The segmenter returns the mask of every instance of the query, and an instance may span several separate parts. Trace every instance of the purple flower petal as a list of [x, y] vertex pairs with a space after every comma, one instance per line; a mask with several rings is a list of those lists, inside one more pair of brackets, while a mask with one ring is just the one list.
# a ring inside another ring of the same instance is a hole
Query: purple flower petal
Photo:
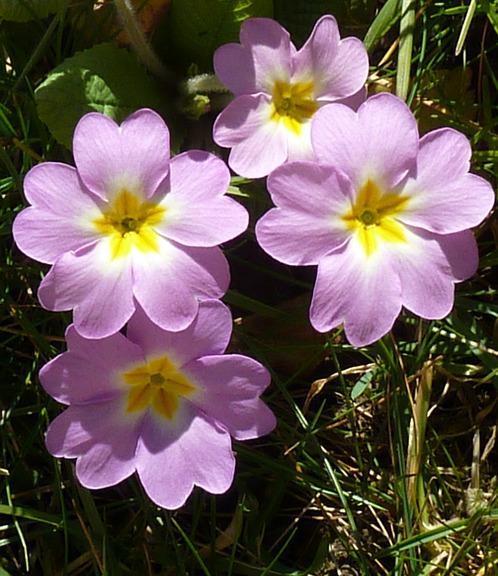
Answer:
[[122, 384], [116, 379], [116, 373], [124, 367], [134, 362], [144, 362], [144, 356], [142, 350], [118, 332], [107, 338], [96, 340], [89, 340], [80, 336], [72, 325], [66, 330], [66, 339], [69, 350], [61, 354], [43, 366], [39, 374], [40, 381], [46, 392], [58, 401], [64, 404], [70, 404], [103, 400], [113, 398], [123, 393]]
[[205, 355], [220, 354], [224, 353], [229, 342], [232, 330], [232, 317], [229, 309], [218, 300], [200, 302], [198, 313], [194, 320], [186, 329], [175, 332], [164, 331], [151, 321], [147, 315], [139, 308], [130, 320], [127, 329], [127, 338], [141, 347], [148, 357], [157, 357], [166, 352], [173, 357], [178, 366], [182, 366], [192, 360]]
[[227, 192], [230, 179], [229, 170], [223, 161], [211, 154], [199, 151], [193, 151], [176, 156], [170, 163], [169, 190], [161, 204], [166, 210], [166, 218], [154, 228], [165, 236], [186, 246], [211, 247], [231, 239], [243, 232], [248, 226], [248, 213], [239, 203], [223, 195]]
[[478, 258], [476, 242], [471, 232], [467, 231], [449, 235], [441, 236], [418, 229], [411, 229], [410, 237], [407, 245], [392, 251], [391, 257], [400, 277], [402, 292], [402, 302], [405, 307], [422, 318], [433, 319], [440, 319], [449, 314], [453, 306], [454, 300], [454, 283], [467, 278], [474, 274], [477, 268]]
[[402, 187], [402, 193], [411, 196], [409, 207], [398, 217], [404, 222], [433, 232], [446, 234], [460, 231], [480, 224], [492, 208], [495, 200], [494, 192], [490, 184], [481, 177], [469, 173], [471, 151], [470, 144], [464, 135], [450, 128], [444, 128], [429, 133], [421, 139], [417, 163], [417, 173]]
[[241, 45], [235, 44], [229, 44], [219, 47], [214, 55], [214, 69], [219, 79], [236, 95], [260, 92], [271, 92], [273, 84], [276, 80], [288, 81], [290, 77], [291, 65], [291, 55], [293, 50], [288, 32], [275, 21], [267, 18], [252, 18], [243, 22], [240, 32]]
[[366, 258], [361, 248], [354, 239], [319, 261], [318, 272], [310, 312], [310, 320], [315, 329], [325, 333], [343, 322], [348, 340], [355, 346], [365, 346], [377, 340], [390, 330], [401, 310], [401, 290], [400, 281], [392, 262], [385, 252], [379, 250], [376, 254]]
[[347, 178], [329, 166], [320, 166], [314, 163], [295, 162], [277, 168], [268, 178], [268, 189], [273, 200], [278, 208], [271, 210], [260, 219], [256, 227], [256, 236], [263, 249], [279, 261], [293, 265], [317, 264], [320, 259], [343, 243], [351, 235], [338, 215], [350, 209], [353, 192], [351, 184]]
[[15, 241], [20, 250], [32, 258], [44, 263], [52, 264], [65, 252], [78, 249], [98, 240], [99, 236], [90, 222], [100, 214], [98, 206], [88, 193], [82, 188], [76, 171], [73, 167], [63, 164], [47, 162], [36, 166], [29, 171], [24, 180], [24, 190], [26, 197], [32, 206], [22, 211], [14, 220], [13, 231]]
[[231, 448], [231, 439], [227, 431], [213, 422], [194, 408], [184, 405], [182, 412], [171, 426], [151, 416], [145, 419], [138, 444], [136, 458], [137, 471], [146, 493], [158, 505], [170, 509], [176, 509], [183, 505], [195, 485], [203, 488], [210, 493], [219, 494], [227, 491], [233, 480], [235, 461]]
[[248, 138], [258, 133], [258, 131], [264, 129], [272, 113], [270, 99], [266, 94], [259, 94], [257, 95], [246, 95], [240, 96], [233, 100], [220, 114], [215, 121], [213, 129], [213, 138], [218, 145], [225, 147], [231, 147], [241, 143]]
[[256, 178], [265, 176], [287, 160], [288, 148], [286, 131], [276, 122], [271, 121], [272, 108], [269, 97], [263, 94], [254, 96], [240, 96], [230, 103], [218, 117], [213, 128], [213, 139], [221, 146], [232, 148], [229, 158], [229, 165], [236, 173], [249, 178]]
[[75, 130], [73, 142], [73, 153], [78, 172], [85, 185], [93, 192], [105, 200], [124, 189], [144, 197], [151, 197], [167, 175], [169, 167], [169, 131], [161, 117], [154, 110], [142, 109], [131, 115], [119, 126], [111, 119], [99, 113], [89, 113], [80, 120]]
[[101, 241], [94, 247], [82, 249], [75, 253], [67, 252], [58, 259], [43, 280], [38, 291], [38, 297], [43, 307], [53, 311], [61, 311], [73, 309], [74, 326], [81, 335], [90, 338], [103, 338], [111, 335], [120, 330], [131, 316], [134, 310], [133, 291], [131, 268], [128, 261], [109, 262], [107, 242]]
[[367, 179], [372, 179], [379, 185], [388, 189], [394, 188], [410, 171], [415, 169], [418, 149], [418, 132], [416, 122], [409, 108], [398, 98], [389, 94], [383, 93], [371, 97], [360, 107], [357, 113], [342, 105], [332, 104], [323, 107], [312, 118], [312, 143], [319, 161], [335, 166], [347, 174], [355, 187], [361, 187]]
[[327, 15], [318, 20], [310, 36], [303, 47], [299, 50], [293, 59], [293, 80], [313, 81], [315, 97], [323, 100], [332, 101], [344, 98], [356, 93], [366, 81], [368, 74], [368, 55], [362, 42], [356, 38], [345, 38], [341, 42], [336, 20], [333, 16]]
[[250, 50], [236, 43], [229, 43], [219, 47], [214, 53], [213, 62], [214, 70], [216, 75], [219, 79], [230, 91], [236, 95], [245, 94], [250, 94], [260, 91], [256, 86], [256, 80], [254, 62], [253, 57]]
[[237, 174], [249, 178], [258, 178], [266, 176], [273, 170], [285, 162], [288, 156], [288, 144], [285, 131], [278, 123], [267, 123], [250, 136], [243, 141], [233, 146], [229, 156], [229, 165]]
[[61, 401], [72, 403], [49, 427], [46, 440], [49, 451], [58, 457], [77, 458], [76, 471], [78, 479], [87, 488], [100, 488], [113, 485], [137, 471], [145, 489], [154, 502], [169, 509], [182, 506], [195, 484], [214, 494], [225, 492], [232, 482], [235, 464], [228, 427], [238, 439], [254, 438], [273, 429], [275, 418], [258, 396], [269, 383], [269, 372], [255, 361], [242, 356], [221, 356], [228, 343], [231, 330], [231, 314], [220, 301], [200, 302], [198, 317], [184, 332], [165, 332], [151, 322], [142, 310], [138, 310], [130, 322], [128, 331], [129, 339], [120, 334], [102, 340], [85, 340], [71, 327], [67, 333], [69, 350], [46, 365], [41, 372], [41, 379], [47, 391]]
[[193, 401], [204, 411], [216, 420], [226, 426], [232, 436], [240, 440], [255, 438], [265, 435], [272, 431], [276, 425], [276, 420], [274, 415], [258, 396], [270, 385], [270, 374], [262, 365], [250, 358], [238, 355], [226, 355], [224, 356], [205, 356], [186, 365], [184, 369], [203, 390], [201, 397], [195, 397]]
[[220, 298], [227, 290], [230, 278], [228, 264], [222, 252], [217, 248], [183, 248], [165, 240], [161, 240], [159, 251], [146, 255], [137, 254], [133, 261], [133, 273], [134, 279], [133, 292], [137, 300], [150, 319], [165, 330], [179, 331], [185, 329], [195, 318], [198, 308], [198, 300], [203, 300]]
[[47, 449], [53, 455], [59, 457], [72, 458], [80, 456], [88, 452], [89, 448], [96, 444], [105, 442], [106, 439], [123, 434], [133, 434], [137, 440], [137, 422], [131, 419], [125, 420], [123, 411], [124, 407], [122, 400], [114, 400], [97, 403], [70, 406], [54, 419], [47, 430], [46, 441]]

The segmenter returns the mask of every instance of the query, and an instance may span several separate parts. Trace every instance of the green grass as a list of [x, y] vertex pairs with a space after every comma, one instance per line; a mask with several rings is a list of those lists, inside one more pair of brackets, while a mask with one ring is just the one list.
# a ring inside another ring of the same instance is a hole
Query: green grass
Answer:
[[[68, 9], [45, 19], [20, 24], [0, 20], [0, 238], [0, 575], [71, 575], [261, 576], [398, 575], [484, 576], [498, 573], [498, 505], [496, 444], [498, 374], [496, 276], [498, 229], [492, 218], [476, 231], [482, 262], [477, 276], [457, 287], [456, 307], [449, 319], [427, 323], [404, 313], [389, 336], [369, 347], [357, 351], [346, 343], [340, 330], [325, 337], [312, 332], [306, 316], [315, 271], [281, 266], [263, 255], [250, 232], [227, 248], [233, 274], [233, 289], [226, 297], [237, 319], [231, 348], [257, 358], [271, 369], [274, 383], [264, 397], [278, 417], [278, 428], [269, 437], [235, 445], [238, 472], [229, 493], [215, 498], [197, 489], [183, 509], [173, 513], [156, 508], [147, 498], [135, 477], [111, 489], [90, 492], [77, 484], [72, 462], [55, 460], [46, 452], [43, 439], [48, 423], [61, 409], [42, 390], [36, 375], [41, 365], [63, 349], [63, 334], [71, 315], [46, 312], [37, 305], [36, 290], [45, 269], [18, 253], [10, 234], [13, 218], [24, 205], [22, 178], [39, 159], [71, 162], [71, 153], [56, 142], [37, 115], [33, 92], [49, 71], [80, 49], [113, 32], [82, 26], [89, 12], [90, 0], [72, 0]], [[368, 39], [371, 62], [370, 91], [395, 90], [397, 78], [424, 131], [441, 126], [452, 126], [469, 136], [474, 148], [473, 171], [493, 180], [498, 171], [497, 68], [496, 2], [477, 2], [474, 15], [466, 17], [468, 5], [457, 0], [411, 2], [414, 14], [401, 14], [408, 2], [349, 2], [339, 17], [341, 27]], [[177, 111], [172, 120], [179, 147], [208, 142], [212, 115], [191, 121]], [[263, 186], [237, 179], [238, 199], [250, 209], [253, 223], [269, 202]], [[330, 5], [326, 2], [312, 1], [307, 25]], [[290, 5], [275, 1], [275, 11], [289, 16]], [[163, 40], [161, 26], [153, 39], [158, 48]], [[180, 68], [174, 71], [179, 82], [187, 71]], [[454, 56], [459, 39], [463, 51]], [[175, 89], [167, 86], [165, 97]]]

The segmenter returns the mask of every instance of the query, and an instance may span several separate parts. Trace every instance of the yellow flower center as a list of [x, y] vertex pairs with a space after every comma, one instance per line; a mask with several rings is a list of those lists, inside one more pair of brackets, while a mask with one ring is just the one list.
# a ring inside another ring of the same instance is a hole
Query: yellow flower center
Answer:
[[318, 106], [313, 97], [313, 82], [307, 82], [287, 83], [285, 82], [277, 81], [274, 86], [272, 96], [272, 120], [283, 123], [288, 129], [296, 134], [300, 134], [303, 123], [307, 122], [317, 110]]
[[110, 238], [111, 259], [120, 258], [126, 256], [135, 248], [142, 252], [158, 251], [159, 247], [157, 234], [153, 227], [163, 220], [165, 212], [165, 208], [146, 201], [126, 190], [121, 190], [109, 205], [93, 223], [97, 230], [102, 234]]
[[342, 217], [348, 228], [354, 231], [366, 255], [371, 255], [377, 250], [381, 242], [397, 243], [406, 241], [404, 226], [396, 220], [395, 216], [404, 210], [410, 198], [398, 194], [384, 193], [372, 180], [368, 180], [361, 188], [351, 209]]
[[130, 388], [128, 394], [126, 411], [131, 413], [144, 410], [150, 406], [159, 415], [169, 420], [173, 418], [178, 409], [181, 397], [188, 397], [196, 391], [196, 386], [174, 364], [166, 355], [148, 362], [122, 374], [123, 380]]

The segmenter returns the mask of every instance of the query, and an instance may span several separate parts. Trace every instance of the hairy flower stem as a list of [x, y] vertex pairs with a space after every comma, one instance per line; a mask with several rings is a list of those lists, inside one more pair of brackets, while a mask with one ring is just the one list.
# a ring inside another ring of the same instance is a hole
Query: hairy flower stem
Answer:
[[114, 0], [117, 11], [124, 29], [128, 35], [131, 45], [144, 65], [155, 75], [163, 79], [168, 78], [168, 72], [155, 53], [149, 43], [138, 21], [134, 10], [130, 0]]

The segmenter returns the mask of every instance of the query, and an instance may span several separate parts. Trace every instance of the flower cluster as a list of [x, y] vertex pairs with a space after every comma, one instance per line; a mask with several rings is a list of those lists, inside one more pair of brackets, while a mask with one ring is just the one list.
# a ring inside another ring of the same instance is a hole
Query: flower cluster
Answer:
[[218, 144], [231, 148], [229, 163], [234, 172], [250, 177], [268, 176], [267, 187], [275, 206], [256, 224], [256, 237], [262, 248], [277, 260], [290, 265], [319, 265], [309, 318], [315, 329], [324, 333], [343, 323], [348, 341], [357, 346], [368, 345], [390, 331], [403, 306], [423, 318], [436, 320], [449, 314], [454, 302], [454, 284], [475, 274], [478, 262], [477, 246], [470, 228], [479, 225], [494, 205], [494, 192], [487, 181], [469, 172], [471, 149], [466, 136], [452, 129], [435, 130], [420, 138], [413, 113], [399, 98], [385, 93], [365, 99], [364, 86], [368, 69], [367, 53], [361, 42], [353, 38], [340, 39], [334, 17], [324, 16], [317, 22], [305, 46], [296, 51], [286, 31], [272, 20], [254, 19], [242, 24], [239, 43], [219, 47], [213, 63], [220, 79], [236, 96], [215, 122], [213, 136]]
[[[17, 216], [13, 230], [16, 243], [26, 255], [52, 266], [39, 287], [38, 296], [42, 306], [53, 311], [73, 310], [74, 323], [66, 333], [69, 350], [47, 364], [39, 374], [44, 387], [53, 397], [70, 407], [53, 422], [47, 434], [47, 447], [53, 455], [77, 459], [76, 474], [82, 484], [95, 489], [113, 485], [137, 471], [145, 490], [156, 504], [172, 509], [182, 505], [195, 484], [215, 494], [229, 489], [235, 468], [229, 435], [241, 440], [266, 434], [276, 425], [273, 415], [258, 397], [270, 381], [266, 368], [246, 356], [222, 355], [228, 344], [232, 322], [229, 310], [216, 299], [224, 295], [230, 282], [228, 264], [218, 245], [241, 234], [249, 224], [247, 210], [226, 195], [231, 174], [223, 161], [208, 152], [190, 151], [169, 159], [169, 130], [159, 115], [144, 108], [128, 117], [120, 126], [103, 114], [89, 113], [78, 122], [72, 147], [76, 166], [46, 162], [34, 167], [25, 177], [24, 190], [30, 205]], [[128, 323], [126, 338], [119, 332]]]
[[[46, 162], [31, 169], [23, 186], [30, 205], [17, 216], [13, 231], [16, 243], [26, 255], [52, 266], [38, 288], [41, 305], [52, 311], [73, 310], [73, 323], [66, 332], [68, 350], [44, 366], [39, 375], [46, 392], [68, 407], [50, 424], [45, 443], [54, 456], [76, 459], [76, 475], [89, 488], [112, 486], [136, 472], [148, 496], [161, 507], [179, 508], [196, 485], [216, 494], [228, 490], [235, 471], [230, 437], [243, 441], [270, 433], [276, 418], [259, 397], [270, 382], [269, 372], [256, 361], [242, 355], [224, 354], [231, 336], [232, 314], [219, 300], [229, 286], [229, 267], [219, 245], [243, 233], [249, 224], [247, 210], [226, 195], [231, 175], [224, 161], [204, 151], [187, 151], [170, 159], [168, 127], [157, 113], [143, 108], [118, 125], [103, 114], [87, 113], [76, 126], [73, 144], [75, 166]], [[290, 265], [317, 265], [318, 271], [309, 318], [315, 329], [323, 333], [343, 324], [346, 336], [354, 346], [368, 345], [389, 332], [403, 307], [427, 320], [445, 317], [454, 305], [454, 284], [472, 276], [478, 265], [477, 244], [470, 229], [484, 220], [495, 200], [490, 184], [469, 172], [471, 151], [467, 137], [452, 129], [439, 129], [420, 137], [414, 115], [403, 101], [388, 93], [366, 98], [368, 56], [360, 39], [341, 38], [334, 17], [323, 16], [302, 48], [296, 50], [287, 31], [271, 19], [253, 18], [242, 23], [239, 42], [221, 46], [214, 55], [214, 71], [235, 97], [215, 121], [212, 138], [222, 147], [230, 148], [229, 166], [242, 177], [268, 177], [267, 188], [275, 205], [256, 224], [256, 237], [262, 248], [277, 260]]]

